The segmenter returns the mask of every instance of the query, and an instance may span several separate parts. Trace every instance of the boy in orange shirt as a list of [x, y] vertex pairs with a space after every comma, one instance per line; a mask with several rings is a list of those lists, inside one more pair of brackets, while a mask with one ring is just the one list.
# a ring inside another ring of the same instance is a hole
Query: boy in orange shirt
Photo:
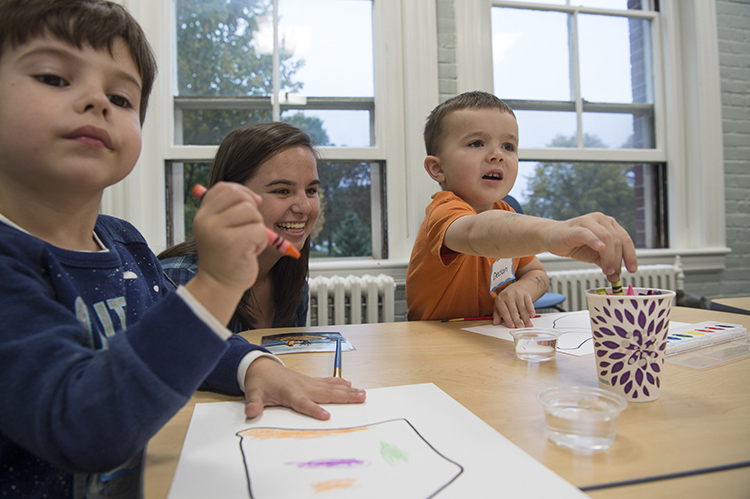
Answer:
[[442, 190], [433, 196], [417, 236], [407, 271], [406, 292], [409, 320], [445, 319], [474, 316], [492, 316], [494, 325], [503, 321], [510, 327], [530, 327], [535, 312], [533, 303], [547, 291], [549, 284], [545, 269], [535, 255], [544, 251], [598, 265], [612, 282], [618, 280], [623, 260], [629, 272], [636, 272], [637, 260], [633, 243], [626, 231], [612, 218], [600, 213], [593, 213], [565, 221], [558, 221], [516, 214], [502, 199], [512, 190], [518, 171], [518, 125], [512, 109], [494, 95], [483, 92], [468, 92], [448, 100], [435, 108], [428, 118], [424, 133], [427, 155], [424, 166], [429, 176], [440, 184]]

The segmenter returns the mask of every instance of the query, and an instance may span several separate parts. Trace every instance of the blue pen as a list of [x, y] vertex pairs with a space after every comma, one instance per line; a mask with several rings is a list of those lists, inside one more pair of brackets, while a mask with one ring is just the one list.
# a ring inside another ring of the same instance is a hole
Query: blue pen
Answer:
[[334, 367], [333, 376], [341, 378], [341, 338], [336, 338], [336, 350], [335, 354]]

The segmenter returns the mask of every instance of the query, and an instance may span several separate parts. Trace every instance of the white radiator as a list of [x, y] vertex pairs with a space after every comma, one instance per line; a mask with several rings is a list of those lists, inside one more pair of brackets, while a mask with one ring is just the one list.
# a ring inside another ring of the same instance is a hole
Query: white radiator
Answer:
[[344, 278], [340, 276], [326, 277], [319, 276], [309, 279], [309, 302], [307, 322], [307, 326], [317, 326], [388, 322], [394, 322], [394, 302], [396, 285], [393, 278], [380, 273], [377, 277], [367, 274], [360, 277], [351, 275]]
[[[599, 267], [590, 269], [565, 271], [552, 271], [548, 272], [550, 284], [549, 291], [565, 295], [566, 299], [560, 306], [567, 311], [587, 310], [587, 302], [585, 296], [585, 290], [593, 288], [598, 288], [611, 286]], [[679, 255], [677, 256], [673, 265], [660, 264], [639, 266], [637, 273], [633, 274], [622, 272], [621, 281], [624, 288], [631, 284], [635, 287], [657, 288], [678, 291], [684, 289], [684, 275]]]

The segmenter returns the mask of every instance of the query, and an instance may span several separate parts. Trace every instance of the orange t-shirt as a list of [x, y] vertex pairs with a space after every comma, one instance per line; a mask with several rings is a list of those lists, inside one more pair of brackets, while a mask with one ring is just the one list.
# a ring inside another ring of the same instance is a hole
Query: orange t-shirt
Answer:
[[[476, 214], [475, 210], [467, 203], [450, 191], [441, 191], [432, 196], [433, 201], [428, 205], [412, 251], [406, 278], [406, 297], [408, 308], [407, 320], [426, 320], [481, 316], [492, 316], [495, 297], [510, 281], [490, 292], [491, 271], [496, 259], [457, 253], [444, 246], [445, 233], [452, 222], [463, 216]], [[533, 260], [534, 256], [513, 259], [513, 274]], [[493, 208], [515, 212], [506, 202], [500, 201], [493, 204]]]

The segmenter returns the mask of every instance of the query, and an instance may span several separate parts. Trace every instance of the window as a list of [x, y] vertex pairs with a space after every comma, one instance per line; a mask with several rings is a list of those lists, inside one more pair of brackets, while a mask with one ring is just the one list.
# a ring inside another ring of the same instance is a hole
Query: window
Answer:
[[[632, 184], [632, 214], [641, 262], [667, 263], [678, 253], [688, 269], [721, 270], [726, 252], [720, 95], [715, 3], [711, 2], [683, 2], [675, 0], [561, 0], [514, 1], [468, 0], [455, 3], [457, 92], [482, 89], [508, 99], [519, 112], [521, 177], [544, 179], [536, 174], [557, 165], [572, 171], [583, 166], [592, 169], [598, 166], [620, 171], [622, 183]], [[518, 182], [514, 194], [521, 198], [529, 183]], [[504, 57], [513, 58], [513, 64], [497, 67]], [[524, 39], [523, 25], [537, 35]], [[603, 57], [595, 54], [602, 46], [607, 48]], [[616, 90], [613, 80], [621, 87], [626, 82], [625, 91]], [[523, 65], [529, 57], [535, 64]], [[562, 206], [564, 197], [555, 193]], [[503, 13], [507, 22], [499, 22]]]
[[[645, 7], [637, 0], [611, 2], [552, 2], [548, 5], [494, 2], [491, 10], [493, 91], [515, 109], [519, 125], [521, 146], [527, 150], [524, 159], [531, 159], [535, 151], [565, 149], [569, 157], [537, 162], [525, 161], [521, 163], [517, 182], [512, 194], [521, 202], [527, 214], [563, 220], [594, 211], [601, 211], [616, 218], [639, 248], [662, 248], [668, 245], [665, 200], [667, 189], [665, 165], [657, 148], [655, 112], [653, 23], [658, 13]], [[649, 156], [650, 162], [634, 162], [622, 152], [635, 149]]]
[[[317, 147], [345, 147], [368, 148], [375, 145], [375, 116], [373, 30], [373, 0], [254, 0], [175, 0], [177, 91], [174, 100], [175, 142], [180, 145], [218, 145], [228, 132], [246, 123], [283, 120], [308, 132]], [[313, 238], [313, 257], [382, 257], [387, 255], [382, 229], [386, 224], [381, 220], [383, 191], [373, 191], [372, 186], [382, 187], [383, 162], [355, 161], [321, 161], [318, 168], [321, 181], [321, 214]], [[187, 195], [196, 182], [207, 182], [210, 162], [169, 162], [167, 176], [172, 201], [168, 243], [176, 243], [192, 235], [192, 220], [198, 204]]]

